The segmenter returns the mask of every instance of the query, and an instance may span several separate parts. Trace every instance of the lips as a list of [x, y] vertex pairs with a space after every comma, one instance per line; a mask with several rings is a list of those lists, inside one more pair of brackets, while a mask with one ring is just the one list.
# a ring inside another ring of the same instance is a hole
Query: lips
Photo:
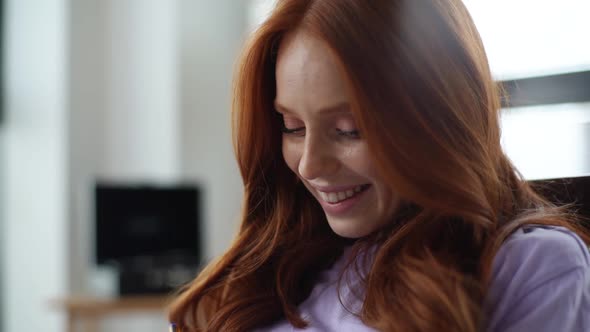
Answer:
[[344, 188], [337, 191], [323, 191], [318, 188], [319, 195], [324, 202], [331, 204], [336, 204], [351, 198], [355, 196], [368, 188], [370, 186], [367, 184], [361, 185], [353, 186], [349, 187], [348, 189]]
[[326, 214], [336, 217], [342, 217], [353, 211], [354, 207], [359, 204], [367, 191], [372, 186], [369, 184], [362, 185], [345, 186], [333, 187], [320, 187], [322, 188], [315, 187], [315, 189], [319, 194], [318, 200]]

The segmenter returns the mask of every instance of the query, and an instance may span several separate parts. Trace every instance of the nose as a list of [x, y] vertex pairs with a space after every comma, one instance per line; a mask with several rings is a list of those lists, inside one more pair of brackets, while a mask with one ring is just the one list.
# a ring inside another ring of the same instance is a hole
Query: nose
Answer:
[[320, 178], [332, 177], [338, 170], [340, 166], [340, 163], [336, 155], [337, 149], [325, 139], [320, 136], [314, 136], [308, 134], [305, 138], [304, 148], [298, 165], [298, 172], [301, 177], [307, 180], [312, 180]]

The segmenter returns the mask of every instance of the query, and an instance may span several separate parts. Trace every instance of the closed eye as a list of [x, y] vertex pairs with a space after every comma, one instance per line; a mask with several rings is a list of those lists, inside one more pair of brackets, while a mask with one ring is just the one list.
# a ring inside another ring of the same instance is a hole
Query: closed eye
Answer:
[[298, 120], [291, 117], [287, 117], [282, 114], [283, 113], [277, 112], [276, 113], [279, 118], [280, 118], [281, 128], [281, 132], [285, 134], [294, 134], [298, 136], [303, 136], [304, 130], [305, 130], [305, 126], [299, 126], [297, 125], [302, 124], [302, 122]]
[[299, 134], [305, 131], [305, 127], [292, 128], [288, 128], [284, 126], [282, 126], [281, 131], [286, 134]]
[[349, 138], [353, 138], [355, 139], [360, 138], [360, 134], [358, 130], [345, 131], [340, 129], [336, 129], [338, 135], [343, 136]]

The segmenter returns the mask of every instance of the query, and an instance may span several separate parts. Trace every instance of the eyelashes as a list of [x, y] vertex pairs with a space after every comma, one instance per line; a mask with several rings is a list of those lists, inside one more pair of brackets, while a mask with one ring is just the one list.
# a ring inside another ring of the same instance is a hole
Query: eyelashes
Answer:
[[[289, 128], [282, 124], [281, 131], [283, 134], [299, 136], [304, 136], [305, 134], [305, 127]], [[353, 130], [347, 131], [336, 128], [336, 132], [338, 136], [341, 136], [347, 138], [356, 139], [360, 138], [360, 134], [358, 130]]]
[[[300, 136], [305, 136], [305, 132], [306, 128], [303, 126], [301, 121], [294, 119], [284, 117], [282, 113], [276, 112], [280, 120], [281, 130], [282, 133], [288, 135]], [[360, 138], [359, 130], [355, 129], [350, 130], [346, 130], [339, 128], [335, 128], [335, 132], [338, 136], [346, 138], [355, 139]], [[353, 127], [351, 126], [345, 125], [345, 127]]]
[[[282, 126], [281, 131], [284, 134], [294, 135], [301, 136], [305, 136], [305, 127], [292, 128], [288, 128], [284, 126]], [[360, 138], [360, 134], [358, 130], [351, 130], [349, 131], [336, 128], [336, 135], [341, 136], [349, 138]]]
[[336, 129], [337, 133], [342, 136], [344, 136], [350, 138], [360, 138], [360, 134], [358, 130], [344, 131], [345, 130]]
[[281, 131], [285, 134], [295, 134], [299, 133], [305, 129], [305, 127], [292, 128], [288, 128], [284, 125], [282, 125]]
[[302, 132], [304, 132], [305, 128], [304, 126], [296, 126], [297, 121], [286, 119], [285, 118], [282, 114], [277, 112], [277, 114], [279, 117], [281, 125], [281, 132], [285, 134], [296, 134], [302, 136]]

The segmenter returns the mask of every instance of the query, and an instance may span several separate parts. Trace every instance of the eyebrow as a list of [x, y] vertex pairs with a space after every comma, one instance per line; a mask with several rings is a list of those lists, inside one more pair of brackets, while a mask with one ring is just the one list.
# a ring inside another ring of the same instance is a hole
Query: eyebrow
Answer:
[[[348, 102], [344, 101], [345, 102], [340, 102], [332, 106], [330, 106], [319, 109], [319, 113], [327, 114], [332, 113], [339, 113], [350, 112], [350, 105]], [[282, 105], [280, 105], [275, 99], [274, 104], [275, 109], [279, 112], [290, 113], [297, 113]]]

